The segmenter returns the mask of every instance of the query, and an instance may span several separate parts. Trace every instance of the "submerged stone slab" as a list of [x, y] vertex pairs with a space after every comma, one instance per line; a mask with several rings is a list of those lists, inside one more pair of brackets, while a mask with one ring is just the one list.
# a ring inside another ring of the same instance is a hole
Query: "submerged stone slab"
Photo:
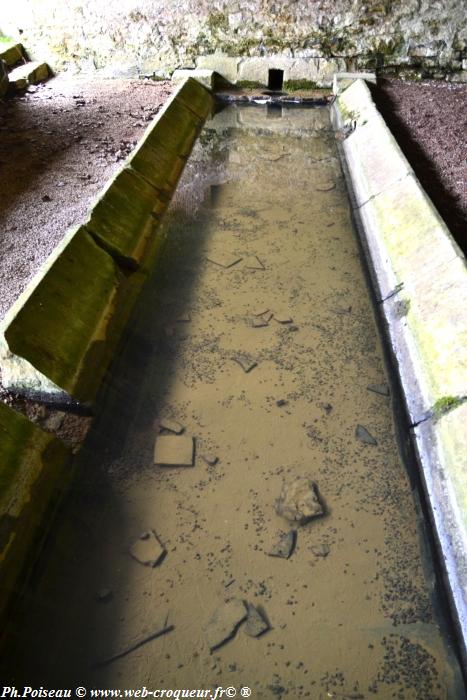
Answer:
[[49, 513], [67, 482], [71, 472], [69, 468], [70, 454], [63, 444], [52, 435], [44, 432], [23, 416], [0, 402], [0, 621], [4, 616], [12, 599], [20, 592], [29, 569], [33, 565], [36, 545], [45, 534]]
[[154, 451], [154, 463], [161, 466], [193, 466], [194, 460], [194, 438], [190, 435], [159, 435], [156, 440]]
[[106, 365], [107, 342], [111, 339], [110, 317], [115, 308], [117, 293], [122, 282], [115, 262], [93, 239], [83, 227], [70, 231], [47, 261], [31, 284], [7, 313], [0, 327], [0, 360], [4, 385], [13, 390], [31, 395], [60, 396], [64, 391], [82, 402], [93, 398]]
[[205, 630], [207, 641], [211, 652], [217, 649], [233, 638], [242, 622], [247, 618], [248, 612], [246, 607], [243, 601], [239, 599], [231, 599], [223, 604], [217, 609], [208, 623]]

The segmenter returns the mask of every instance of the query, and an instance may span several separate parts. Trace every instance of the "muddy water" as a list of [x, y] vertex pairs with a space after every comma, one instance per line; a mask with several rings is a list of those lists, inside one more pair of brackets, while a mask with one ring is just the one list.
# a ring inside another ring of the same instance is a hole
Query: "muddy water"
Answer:
[[[251, 687], [253, 698], [398, 698], [424, 700], [465, 697], [451, 645], [441, 616], [429, 558], [420, 535], [420, 512], [396, 444], [391, 398], [368, 390], [368, 384], [390, 384], [359, 255], [327, 109], [278, 111], [232, 107], [217, 115], [205, 129], [189, 163], [166, 225], [168, 241], [164, 259], [142, 297], [120, 356], [112, 367], [90, 438], [79, 459], [74, 489], [62, 510], [12, 628], [2, 676], [19, 683], [118, 688], [180, 688]], [[326, 514], [298, 528], [296, 549], [288, 560], [267, 555], [281, 534], [291, 527], [273, 508], [283, 484], [305, 475], [317, 482]], [[258, 639], [246, 635], [244, 623], [226, 644], [210, 654], [205, 630], [210, 619], [231, 598], [260, 606], [272, 628]], [[195, 466], [167, 468], [153, 465], [153, 448], [162, 417], [177, 420], [196, 441]], [[168, 552], [156, 568], [144, 567], [128, 554], [133, 541], [152, 528]], [[166, 625], [174, 629], [117, 659], [108, 661]], [[365, 444], [354, 435], [358, 425], [364, 426], [378, 444]], [[208, 452], [219, 459], [215, 466], [202, 459]], [[257, 364], [246, 373], [238, 360]]]

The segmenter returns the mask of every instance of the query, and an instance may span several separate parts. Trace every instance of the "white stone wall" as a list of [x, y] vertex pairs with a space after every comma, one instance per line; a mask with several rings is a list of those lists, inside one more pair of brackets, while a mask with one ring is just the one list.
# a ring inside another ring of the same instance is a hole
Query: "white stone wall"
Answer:
[[[264, 0], [83, 0], [16, 0], [3, 6], [0, 16], [0, 31], [22, 41], [35, 55], [48, 60], [55, 69], [71, 65], [81, 70], [105, 70], [108, 74], [133, 75], [158, 72], [162, 75], [183, 67], [194, 67], [197, 57], [219, 52], [228, 57], [253, 58], [263, 56], [282, 56], [287, 75], [303, 77], [301, 59], [329, 59], [329, 73], [335, 61], [346, 62], [346, 69], [377, 68], [402, 70], [414, 76], [431, 75], [459, 80], [466, 79], [467, 39], [467, 16], [464, 3], [457, 0]], [[239, 71], [243, 76], [255, 74], [254, 64], [243, 59]], [[318, 72], [327, 66], [315, 63]]]

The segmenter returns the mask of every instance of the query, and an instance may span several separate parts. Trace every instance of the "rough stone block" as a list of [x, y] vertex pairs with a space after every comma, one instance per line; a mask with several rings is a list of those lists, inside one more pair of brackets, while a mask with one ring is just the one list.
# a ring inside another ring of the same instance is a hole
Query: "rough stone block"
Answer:
[[196, 61], [197, 68], [215, 71], [229, 81], [234, 82], [237, 80], [238, 65], [240, 61], [240, 57], [235, 57], [229, 56], [221, 52], [217, 52], [212, 54], [204, 56], [199, 56]]
[[208, 89], [214, 89], [214, 72], [212, 69], [202, 68], [196, 68], [194, 69], [176, 69], [172, 75], [172, 81], [176, 83], [186, 80], [187, 78], [194, 79]]
[[25, 59], [23, 46], [20, 44], [11, 44], [0, 50], [0, 60], [3, 60], [9, 68], [11, 68], [21, 61]]
[[0, 402], [0, 522], [2, 535], [0, 539], [0, 620], [4, 616], [12, 599], [21, 589], [28, 570], [35, 560], [32, 554], [37, 543], [44, 536], [47, 523], [47, 514], [65, 486], [70, 472], [68, 468], [70, 455], [64, 445], [50, 434], [44, 432], [21, 415]]
[[[155, 209], [159, 197], [159, 192], [133, 169], [125, 166], [114, 178], [106, 188], [92, 208], [89, 218], [85, 224], [87, 228], [104, 248], [120, 262], [131, 267], [137, 266], [141, 262], [148, 238], [151, 234], [152, 220], [151, 214]], [[143, 142], [142, 151], [146, 148]]]
[[15, 90], [24, 89], [28, 84], [36, 84], [47, 80], [50, 76], [50, 71], [48, 66], [46, 63], [36, 62], [32, 62], [19, 66], [9, 73], [9, 81]]
[[196, 116], [192, 110], [187, 108], [175, 95], [171, 101], [164, 108], [157, 117], [157, 121], [153, 128], [145, 135], [146, 143], [152, 147], [155, 143], [160, 143], [169, 151], [179, 156], [186, 157], [191, 151], [194, 141], [200, 130], [203, 120], [202, 118]]
[[62, 398], [65, 392], [80, 401], [89, 401], [93, 399], [108, 361], [108, 344], [112, 337], [110, 319], [116, 303], [117, 294], [122, 280], [115, 262], [93, 239], [85, 229], [79, 228], [68, 233], [29, 286], [8, 312], [0, 326], [0, 359], [3, 381], [7, 387], [26, 394]]

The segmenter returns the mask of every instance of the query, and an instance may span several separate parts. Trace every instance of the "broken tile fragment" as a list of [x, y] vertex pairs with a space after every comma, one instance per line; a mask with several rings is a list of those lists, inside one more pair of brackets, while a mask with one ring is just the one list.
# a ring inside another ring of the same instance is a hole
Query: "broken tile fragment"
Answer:
[[223, 268], [227, 269], [235, 265], [241, 261], [242, 257], [231, 253], [225, 252], [219, 252], [214, 254], [207, 257], [207, 260]]
[[231, 599], [220, 606], [215, 612], [205, 628], [205, 632], [208, 644], [211, 652], [222, 646], [234, 637], [240, 625], [246, 618], [248, 614], [247, 608], [242, 600], [236, 599]]
[[327, 557], [330, 552], [330, 548], [329, 545], [325, 544], [320, 544], [322, 545], [312, 546], [311, 549], [314, 555], [318, 557], [323, 557], [323, 558]]
[[367, 389], [372, 392], [379, 394], [383, 396], [389, 396], [390, 394], [389, 388], [388, 385], [384, 384], [371, 384], [367, 386]]
[[264, 316], [267, 314], [271, 314], [270, 318], [267, 320], [269, 321], [272, 316], [272, 312], [267, 308], [263, 308], [265, 309], [259, 312], [253, 312], [252, 315], [255, 316]]
[[162, 429], [167, 430], [177, 435], [183, 434], [185, 428], [179, 422], [172, 420], [168, 418], [162, 418], [159, 422], [159, 427]]
[[159, 435], [156, 440], [154, 452], [154, 463], [163, 466], [193, 466], [194, 460], [194, 449], [195, 445], [193, 437], [188, 435]]
[[152, 529], [143, 533], [139, 537], [130, 548], [130, 553], [133, 558], [144, 566], [154, 567], [161, 563], [167, 552], [160, 542], [156, 534]]
[[245, 259], [245, 267], [249, 269], [252, 269], [265, 270], [265, 266], [257, 256], [250, 256]]
[[218, 463], [219, 459], [217, 456], [211, 453], [206, 453], [202, 455], [202, 459], [210, 466], [214, 466]]
[[248, 616], [244, 628], [245, 633], [249, 636], [257, 638], [262, 635], [270, 629], [270, 625], [265, 614], [260, 607], [256, 607], [248, 602], [247, 605]]
[[274, 544], [268, 554], [270, 556], [281, 558], [289, 559], [295, 549], [297, 537], [297, 530], [291, 530], [286, 533], [281, 533], [278, 539]]
[[242, 356], [238, 356], [234, 358], [234, 361], [238, 363], [246, 373], [248, 373], [257, 366], [257, 362], [246, 357]]
[[324, 514], [324, 508], [319, 498], [317, 487], [315, 483], [307, 477], [297, 477], [289, 483], [284, 483], [279, 497], [276, 501], [275, 507], [277, 514], [292, 522], [304, 525], [313, 518]]
[[371, 445], [378, 445], [377, 441], [369, 432], [365, 427], [361, 425], [357, 425], [355, 433], [356, 438], [360, 441], [366, 444]]
[[329, 182], [331, 183], [326, 183], [320, 186], [321, 187], [316, 187], [316, 191], [321, 192], [327, 192], [332, 190], [335, 189], [336, 185], [337, 184], [333, 183]]

